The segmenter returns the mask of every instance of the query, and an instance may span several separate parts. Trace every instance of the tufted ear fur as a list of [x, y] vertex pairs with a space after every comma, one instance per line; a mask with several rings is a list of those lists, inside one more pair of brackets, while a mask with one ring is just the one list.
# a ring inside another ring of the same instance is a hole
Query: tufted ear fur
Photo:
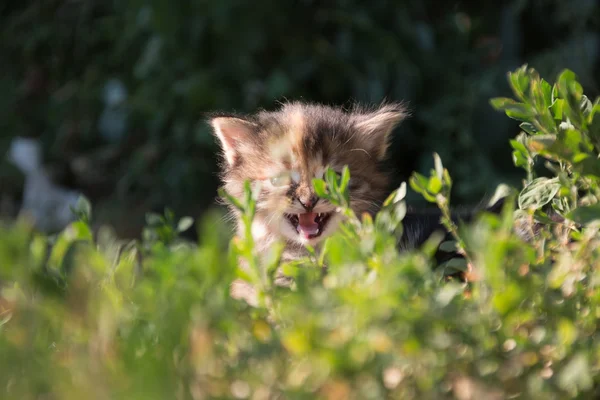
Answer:
[[210, 125], [212, 126], [215, 136], [219, 139], [224, 156], [229, 166], [233, 166], [239, 158], [240, 154], [239, 150], [245, 142], [254, 139], [258, 128], [256, 124], [241, 118], [235, 117], [215, 117], [210, 120]]
[[388, 103], [371, 110], [362, 110], [356, 111], [353, 120], [354, 127], [364, 136], [365, 146], [368, 149], [375, 155], [378, 160], [382, 160], [385, 156], [389, 145], [389, 138], [390, 134], [393, 130], [408, 114], [406, 107], [402, 104], [398, 103]]

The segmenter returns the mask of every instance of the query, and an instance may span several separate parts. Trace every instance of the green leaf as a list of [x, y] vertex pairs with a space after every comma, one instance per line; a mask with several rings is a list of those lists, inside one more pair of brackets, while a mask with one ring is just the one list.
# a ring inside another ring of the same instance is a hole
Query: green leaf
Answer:
[[559, 75], [557, 82], [558, 92], [560, 96], [565, 100], [568, 96], [574, 83], [576, 82], [576, 76], [574, 72], [568, 69], [564, 69]]
[[81, 260], [82, 254], [85, 252], [91, 252], [93, 248], [89, 240], [82, 240], [76, 239], [68, 245], [68, 247], [61, 261], [61, 272], [65, 275], [71, 274]]
[[559, 96], [566, 101], [563, 105], [563, 111], [570, 120], [572, 124], [577, 127], [581, 127], [582, 123], [581, 104], [583, 93], [582, 87], [576, 79], [576, 75], [572, 71], [565, 69], [559, 76], [557, 81]]
[[445, 188], [448, 193], [450, 193], [453, 181], [452, 180], [448, 170], [446, 169], [444, 169], [443, 179], [442, 179], [445, 185]]
[[393, 204], [397, 203], [404, 199], [407, 193], [407, 187], [406, 182], [402, 182], [402, 183], [399, 188], [393, 191], [386, 199], [383, 204], [383, 208]]
[[553, 100], [552, 99], [552, 92], [553, 88], [552, 87], [548, 82], [543, 79], [541, 79], [541, 90], [543, 95], [544, 101], [545, 106], [548, 107], [552, 104]]
[[520, 152], [518, 151], [513, 151], [512, 156], [514, 165], [517, 167], [527, 167], [529, 164], [529, 159]]
[[448, 283], [442, 287], [440, 291], [436, 294], [436, 301], [441, 308], [445, 307], [457, 296], [464, 290], [460, 284], [456, 283]]
[[522, 291], [519, 285], [515, 283], [510, 283], [504, 290], [496, 293], [493, 297], [492, 302], [494, 306], [498, 311], [501, 315], [505, 315], [515, 309], [522, 299]]
[[193, 218], [188, 216], [189, 217], [184, 217], [179, 220], [177, 228], [178, 232], [183, 232], [190, 228], [193, 224], [194, 220]]
[[563, 117], [564, 104], [564, 100], [562, 99], [555, 99], [550, 108], [553, 116], [555, 120], [562, 121]]
[[282, 273], [290, 277], [294, 277], [294, 278], [298, 276], [300, 272], [299, 268], [300, 269], [306, 261], [301, 259], [297, 260], [295, 260], [283, 263], [280, 266]]
[[414, 190], [420, 193], [427, 190], [426, 189], [428, 184], [428, 179], [420, 173], [414, 172], [410, 179], [409, 183]]
[[564, 157], [569, 159], [573, 156], [580, 153], [587, 153], [591, 155], [590, 153], [593, 149], [593, 147], [586, 136], [581, 131], [573, 129], [569, 129], [564, 131], [559, 134], [559, 140], [561, 144], [568, 149], [568, 157], [566, 156]]
[[441, 181], [443, 178], [444, 169], [443, 166], [441, 159], [438, 153], [434, 153], [433, 155], [434, 161], [435, 171], [437, 178]]
[[467, 260], [461, 257], [455, 257], [441, 264], [438, 268], [442, 268], [444, 275], [452, 275], [461, 272], [468, 272], [468, 265]]
[[600, 160], [593, 156], [587, 156], [581, 159], [575, 161], [575, 168], [583, 175], [589, 177], [593, 179], [598, 179], [600, 176]]
[[396, 203], [402, 200], [406, 197], [407, 191], [407, 187], [406, 182], [402, 182], [398, 189], [396, 191], [393, 202]]
[[561, 318], [558, 324], [557, 328], [557, 332], [558, 340], [561, 345], [571, 346], [574, 342], [578, 336], [577, 329], [574, 325], [570, 320], [565, 318]]
[[514, 72], [508, 72], [509, 82], [514, 93], [519, 99], [524, 100], [529, 87], [530, 77], [526, 75], [527, 69], [527, 65], [524, 65]]
[[406, 202], [402, 201], [400, 202], [395, 203], [394, 212], [395, 222], [396, 224], [400, 222], [406, 216], [407, 210]]
[[598, 99], [596, 103], [593, 107], [588, 118], [588, 128], [590, 137], [595, 140], [597, 151], [600, 151], [600, 99]]
[[222, 188], [218, 188], [218, 193], [221, 198], [225, 200], [236, 208], [241, 211], [244, 211], [244, 206], [238, 199], [231, 195]]
[[524, 144], [517, 140], [510, 140], [511, 147], [516, 150], [512, 152], [513, 157], [513, 161], [516, 167], [526, 167], [529, 165], [529, 161], [530, 157], [528, 149], [526, 148]]
[[428, 193], [427, 188], [429, 184], [429, 179], [422, 175], [416, 172], [415, 171], [409, 180], [409, 184], [411, 188], [422, 195], [427, 201], [431, 202], [435, 202], [435, 197]]
[[516, 103], [512, 105], [505, 108], [505, 112], [507, 116], [513, 119], [521, 121], [528, 122], [532, 120], [536, 113], [532, 107], [523, 103]]
[[145, 218], [146, 220], [146, 224], [153, 227], [158, 225], [162, 225], [164, 223], [164, 219], [162, 215], [155, 213], [151, 212], [146, 214]]
[[557, 135], [549, 134], [543, 135], [537, 135], [533, 137], [528, 138], [527, 143], [528, 150], [535, 153], [539, 153], [544, 151], [548, 151], [555, 143], [557, 139]]
[[166, 208], [164, 213], [166, 221], [170, 224], [174, 221], [175, 215], [173, 211], [169, 208]]
[[495, 98], [491, 98], [490, 103], [496, 110], [503, 111], [508, 107], [518, 103], [514, 100], [509, 98], [502, 97], [499, 97]]
[[510, 196], [515, 194], [516, 190], [512, 187], [505, 184], [499, 184], [496, 189], [493, 195], [487, 203], [487, 207], [492, 207], [502, 199], [508, 198]]
[[339, 187], [338, 184], [338, 176], [336, 172], [336, 171], [331, 168], [328, 168], [325, 173], [325, 179], [328, 185], [335, 191], [337, 191]]
[[313, 187], [317, 196], [324, 199], [328, 197], [327, 188], [327, 186], [324, 180], [314, 178], [312, 181]]
[[586, 206], [581, 206], [567, 213], [566, 218], [575, 222], [579, 224], [588, 224], [594, 221], [600, 220], [600, 202], [592, 205]]
[[582, 95], [581, 103], [580, 108], [581, 111], [585, 117], [589, 116], [593, 108], [592, 102], [590, 101], [586, 95]]
[[551, 103], [546, 103], [545, 93], [543, 91], [541, 85], [541, 81], [537, 79], [533, 79], [530, 83], [530, 88], [531, 98], [535, 107], [540, 113], [545, 111], [550, 104]]
[[349, 169], [347, 165], [346, 164], [343, 168], [341, 178], [340, 187], [339, 185], [339, 190], [341, 193], [345, 193], [348, 187], [348, 186], [350, 179], [350, 173]]
[[443, 241], [439, 246], [439, 250], [448, 253], [452, 253], [457, 251], [457, 242], [454, 240]]
[[244, 203], [245, 209], [252, 202], [253, 196], [253, 189], [250, 181], [246, 180], [244, 183]]
[[520, 128], [526, 132], [531, 135], [534, 135], [539, 132], [538, 131], [533, 124], [526, 122], [522, 122], [519, 126]]
[[428, 192], [435, 195], [436, 194], [440, 193], [441, 190], [443, 186], [441, 179], [436, 176], [431, 176], [428, 183], [427, 190]]
[[77, 217], [79, 219], [87, 223], [91, 222], [92, 214], [92, 209], [91, 202], [84, 195], [80, 195], [74, 207], [71, 208], [71, 210]]
[[552, 103], [554, 103], [558, 98], [559, 100], [558, 86], [556, 83], [552, 86]]
[[558, 192], [561, 186], [558, 178], [549, 179], [544, 177], [540, 177], [533, 180], [523, 189], [519, 195], [518, 200], [519, 208], [524, 210], [529, 209], [539, 209], [550, 202]]

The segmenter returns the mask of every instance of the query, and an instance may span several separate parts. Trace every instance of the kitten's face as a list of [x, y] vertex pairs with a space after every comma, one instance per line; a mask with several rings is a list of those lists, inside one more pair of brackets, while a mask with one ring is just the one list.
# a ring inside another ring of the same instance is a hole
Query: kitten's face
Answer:
[[327, 166], [340, 173], [345, 164], [350, 168], [350, 205], [357, 215], [367, 212], [375, 212], [385, 194], [387, 179], [379, 168], [388, 144], [388, 135], [405, 114], [404, 108], [397, 104], [383, 105], [379, 109], [348, 112], [324, 106], [293, 103], [284, 105], [278, 112], [263, 112], [248, 118], [224, 116], [212, 118], [211, 123], [222, 147], [225, 161], [222, 174], [225, 190], [237, 198], [242, 195], [244, 181], [260, 182], [261, 189], [257, 202], [257, 209], [253, 232], [255, 239], [282, 238], [289, 243], [315, 245], [336, 230], [342, 218], [333, 205], [315, 195], [312, 185], [312, 178], [322, 178]]

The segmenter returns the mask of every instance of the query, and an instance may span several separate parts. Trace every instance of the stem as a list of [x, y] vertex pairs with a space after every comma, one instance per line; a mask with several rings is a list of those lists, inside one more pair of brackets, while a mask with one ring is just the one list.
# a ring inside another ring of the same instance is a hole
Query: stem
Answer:
[[526, 173], [527, 171], [527, 181], [530, 182], [533, 180], [533, 166], [534, 160], [530, 158], [528, 161], [527, 166]]
[[447, 198], [442, 195], [436, 195], [436, 202], [442, 213], [441, 223], [449, 232], [452, 236], [457, 242], [459, 246], [462, 251], [464, 256], [468, 263], [468, 264], [473, 265], [472, 260], [466, 250], [466, 247], [464, 242], [458, 233], [458, 228], [452, 219], [450, 210], [448, 206], [448, 202]]

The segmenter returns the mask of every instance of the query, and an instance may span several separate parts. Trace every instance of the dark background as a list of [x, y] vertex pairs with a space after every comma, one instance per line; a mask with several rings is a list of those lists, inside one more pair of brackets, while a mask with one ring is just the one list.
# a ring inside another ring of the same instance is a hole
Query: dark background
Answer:
[[[96, 223], [111, 223], [122, 236], [137, 236], [147, 210], [161, 211], [167, 205], [179, 215], [199, 216], [216, 203], [216, 144], [203, 120], [203, 112], [218, 110], [250, 112], [260, 107], [272, 108], [282, 99], [300, 99], [343, 105], [351, 101], [378, 102], [384, 98], [408, 101], [414, 115], [396, 131], [389, 162], [395, 173], [395, 185], [406, 179], [413, 170], [427, 171], [432, 163], [431, 152], [438, 151], [455, 181], [453, 204], [475, 204], [501, 182], [518, 184], [521, 174], [512, 164], [508, 139], [518, 133], [517, 123], [492, 110], [488, 102], [491, 97], [510, 95], [505, 73], [527, 62], [551, 82], [564, 67], [574, 70], [590, 99], [600, 94], [600, 5], [594, 0], [433, 1], [337, 0], [246, 1], [238, 0], [128, 0], [14, 1], [0, 2], [0, 154], [5, 154], [14, 136], [36, 137], [43, 143], [45, 168], [57, 184], [82, 191], [93, 201]], [[4, 159], [0, 164], [0, 193], [5, 215], [18, 208], [24, 186], [19, 171]], [[107, 94], [122, 101], [111, 106], [104, 101]]]

